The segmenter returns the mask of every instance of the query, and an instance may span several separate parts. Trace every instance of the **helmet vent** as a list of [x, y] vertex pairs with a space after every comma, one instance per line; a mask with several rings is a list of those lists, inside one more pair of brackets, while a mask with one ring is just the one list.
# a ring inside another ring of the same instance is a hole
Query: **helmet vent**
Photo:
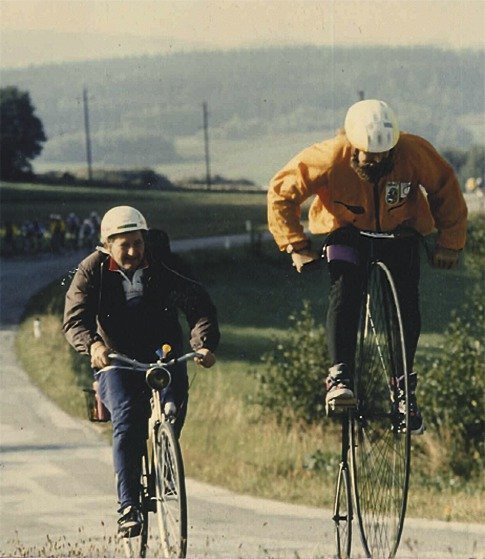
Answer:
[[137, 225], [136, 223], [127, 223], [129, 224], [125, 224], [118, 226], [118, 229], [134, 228], [138, 226]]

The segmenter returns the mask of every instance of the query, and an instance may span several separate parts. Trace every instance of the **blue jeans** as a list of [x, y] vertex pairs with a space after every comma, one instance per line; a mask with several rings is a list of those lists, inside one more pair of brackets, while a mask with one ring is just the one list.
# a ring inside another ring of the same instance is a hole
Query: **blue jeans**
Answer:
[[[95, 376], [99, 382], [99, 391], [101, 399], [110, 412], [113, 430], [113, 459], [116, 478], [118, 501], [120, 505], [120, 511], [130, 505], [139, 505], [140, 478], [141, 472], [141, 460], [146, 442], [147, 434], [147, 420], [150, 414], [150, 398], [151, 390], [146, 383], [144, 374], [122, 369], [115, 369]], [[188, 386], [187, 373], [185, 364], [180, 364], [176, 370], [172, 370], [172, 381], [171, 388], [178, 411], [175, 429], [177, 436], [179, 436], [186, 416], [188, 396]]]

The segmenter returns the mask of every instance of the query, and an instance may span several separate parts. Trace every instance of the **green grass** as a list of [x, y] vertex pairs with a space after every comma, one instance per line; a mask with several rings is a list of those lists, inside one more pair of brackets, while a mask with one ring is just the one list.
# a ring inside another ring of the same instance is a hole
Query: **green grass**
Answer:
[[[333, 427], [306, 427], [297, 423], [289, 430], [279, 425], [267, 410], [250, 402], [258, 387], [253, 374], [261, 364], [261, 355], [286, 333], [289, 313], [301, 310], [303, 298], [312, 301], [315, 315], [324, 320], [328, 282], [325, 270], [300, 276], [291, 269], [287, 255], [279, 253], [273, 244], [266, 244], [259, 255], [245, 249], [212, 251], [208, 253], [193, 253], [186, 256], [211, 294], [218, 308], [222, 334], [217, 363], [212, 370], [203, 370], [191, 365], [190, 372], [192, 382], [188, 418], [182, 439], [188, 475], [244, 493], [319, 506], [330, 506], [333, 498], [335, 467], [338, 460], [338, 437]], [[18, 350], [25, 368], [44, 391], [70, 413], [84, 417], [84, 403], [81, 387], [89, 383], [90, 375], [87, 361], [69, 349], [61, 334], [58, 312], [62, 306], [63, 293], [57, 282], [32, 301], [18, 335]], [[416, 467], [409, 507], [410, 515], [445, 519], [479, 521], [485, 519], [483, 492], [476, 483], [451, 485], [444, 482], [438, 486], [434, 481], [443, 447], [432, 433], [428, 433]], [[433, 346], [440, 337], [453, 311], [466, 300], [467, 288], [475, 281], [463, 268], [450, 273], [436, 271], [422, 265], [423, 331], [420, 354], [433, 352]], [[42, 317], [43, 338], [38, 342], [32, 339], [32, 319], [40, 313]], [[316, 453], [324, 458], [324, 467], [318, 471], [307, 468]]]
[[56, 186], [29, 184], [0, 183], [0, 224], [2, 229], [8, 221], [21, 225], [23, 221], [36, 219], [40, 222], [46, 224], [51, 213], [57, 213], [65, 217], [72, 211], [82, 218], [87, 217], [94, 210], [101, 216], [110, 208], [116, 205], [133, 205], [144, 214], [150, 226], [166, 229], [171, 238], [188, 238], [217, 235], [244, 233], [247, 219], [252, 221], [255, 227], [266, 225], [266, 200], [265, 193], [167, 192], [71, 186]]
[[[325, 321], [328, 278], [325, 270], [298, 276], [291, 267], [288, 256], [279, 252], [273, 243], [267, 243], [258, 254], [242, 248], [184, 255], [210, 292], [218, 309], [222, 335], [216, 367], [208, 371], [191, 366], [191, 394], [188, 418], [182, 439], [188, 475], [242, 492], [299, 503], [330, 506], [333, 497], [335, 464], [338, 459], [338, 438], [332, 427], [305, 427], [296, 423], [289, 431], [277, 424], [268, 411], [250, 403], [257, 389], [254, 373], [261, 366], [261, 356], [283, 337], [288, 327], [288, 314], [300, 311], [304, 299], [310, 300], [317, 320]], [[100, 214], [113, 205], [130, 203], [144, 212], [152, 226], [165, 228], [173, 238], [244, 232], [247, 219], [262, 227], [266, 221], [266, 201], [263, 194], [183, 192], [155, 192], [13, 184], [0, 184], [0, 221], [31, 219], [45, 220], [51, 212], [66, 214], [72, 210], [83, 216], [94, 210]], [[58, 281], [31, 300], [17, 338], [17, 347], [22, 363], [36, 384], [65, 410], [78, 417], [85, 417], [85, 405], [82, 387], [90, 385], [91, 377], [88, 360], [70, 349], [61, 334], [60, 325], [65, 290]], [[476, 484], [437, 484], [436, 478], [444, 446], [429, 432], [423, 449], [418, 449], [413, 491], [409, 504], [410, 515], [450, 519], [485, 520], [483, 492]], [[421, 288], [423, 327], [417, 362], [424, 354], [433, 355], [454, 309], [462, 307], [475, 280], [463, 267], [451, 272], [435, 271], [423, 262]], [[32, 321], [35, 316], [41, 316], [43, 336], [39, 341], [32, 337]], [[316, 471], [307, 467], [315, 453], [324, 457], [324, 469]]]

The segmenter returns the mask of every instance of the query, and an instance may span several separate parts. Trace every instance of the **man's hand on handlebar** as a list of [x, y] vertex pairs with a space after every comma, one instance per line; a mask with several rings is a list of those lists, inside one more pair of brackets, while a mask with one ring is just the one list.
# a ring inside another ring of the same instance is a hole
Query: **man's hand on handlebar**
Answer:
[[301, 273], [305, 267], [318, 262], [321, 256], [316, 252], [309, 249], [301, 250], [297, 252], [293, 252], [291, 255], [293, 263], [293, 265], [296, 269], [298, 273]]
[[197, 357], [193, 359], [197, 364], [202, 366], [205, 368], [209, 368], [213, 366], [216, 362], [216, 358], [214, 354], [210, 350], [206, 348], [197, 349], [197, 353], [202, 355], [202, 357]]
[[432, 263], [433, 267], [440, 269], [451, 269], [455, 268], [458, 262], [460, 251], [455, 250], [446, 248], [436, 244], [434, 251], [432, 255]]
[[97, 369], [102, 369], [110, 364], [110, 360], [108, 356], [111, 350], [100, 341], [96, 341], [90, 346], [91, 366]]
[[320, 255], [311, 249], [311, 245], [309, 240], [305, 239], [289, 245], [286, 248], [286, 252], [291, 255], [293, 265], [296, 269], [298, 273], [311, 269], [314, 269], [320, 259]]

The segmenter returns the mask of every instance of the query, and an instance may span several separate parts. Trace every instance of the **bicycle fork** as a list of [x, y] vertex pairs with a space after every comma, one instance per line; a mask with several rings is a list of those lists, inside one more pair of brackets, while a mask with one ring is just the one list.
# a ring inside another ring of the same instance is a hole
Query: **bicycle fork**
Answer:
[[353, 511], [351, 485], [348, 458], [350, 447], [350, 436], [349, 432], [350, 420], [349, 421], [350, 413], [346, 413], [342, 418], [341, 425], [342, 440], [341, 453], [341, 460], [339, 464], [338, 474], [336, 486], [334, 507], [332, 520], [335, 526], [335, 530], [337, 554], [338, 559], [346, 559], [350, 558], [352, 538], [352, 529]]

